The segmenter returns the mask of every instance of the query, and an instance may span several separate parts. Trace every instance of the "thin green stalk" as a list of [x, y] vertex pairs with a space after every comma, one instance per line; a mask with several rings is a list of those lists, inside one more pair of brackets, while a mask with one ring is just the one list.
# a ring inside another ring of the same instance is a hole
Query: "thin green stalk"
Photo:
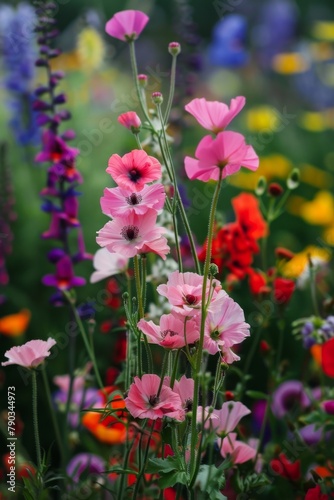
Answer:
[[163, 123], [166, 124], [168, 121], [171, 110], [174, 97], [175, 88], [176, 70], [177, 55], [173, 55], [172, 58], [171, 72], [170, 85], [169, 96], [166, 109]]
[[139, 138], [139, 134], [137, 133], [133, 134], [135, 135], [136, 142], [138, 147], [138, 149], [142, 150], [143, 148], [141, 142]]
[[170, 386], [172, 389], [176, 378], [176, 377], [178, 369], [179, 360], [181, 349], [178, 349], [175, 357], [174, 362], [171, 378], [170, 382]]
[[192, 411], [191, 434], [190, 467], [191, 481], [192, 486], [196, 479], [196, 444], [198, 436], [197, 429], [197, 411], [199, 399], [199, 388], [200, 378], [199, 376], [201, 368], [203, 351], [204, 337], [206, 314], [206, 299], [207, 281], [209, 273], [209, 269], [211, 260], [211, 255], [215, 215], [221, 187], [222, 183], [222, 174], [223, 170], [221, 168], [219, 178], [212, 201], [209, 219], [209, 224], [207, 242], [207, 249], [203, 275], [202, 299], [201, 310], [201, 320], [200, 337], [198, 345], [198, 349], [195, 368], [194, 394]]
[[36, 371], [32, 369], [32, 398], [33, 418], [34, 434], [36, 451], [37, 459], [37, 463], [39, 474], [41, 471], [41, 466], [42, 462], [41, 455], [41, 451], [39, 435], [38, 422], [38, 418], [37, 395], [37, 380]]
[[56, 418], [56, 414], [53, 407], [52, 402], [50, 388], [45, 369], [43, 366], [42, 371], [42, 375], [44, 386], [46, 397], [48, 404], [51, 416], [52, 423], [54, 428], [55, 435], [59, 451], [62, 458], [63, 460], [64, 451], [58, 423]]
[[146, 254], [142, 254], [141, 259], [141, 276], [142, 294], [143, 306], [143, 310], [145, 310], [146, 303], [146, 299], [147, 279], [147, 259]]
[[78, 326], [86, 348], [89, 357], [93, 364], [95, 375], [99, 386], [104, 392], [104, 386], [101, 379], [97, 365], [97, 363], [94, 351], [92, 351], [88, 338], [80, 317], [76, 308], [68, 293], [64, 291], [64, 294], [67, 299], [72, 310], [73, 314]]
[[177, 220], [176, 215], [174, 209], [172, 214], [174, 231], [175, 239], [175, 244], [177, 255], [179, 271], [181, 273], [183, 272], [183, 268], [181, 252], [179, 239], [178, 237]]
[[133, 500], [135, 500], [139, 497], [137, 495], [138, 493], [140, 482], [145, 472], [145, 469], [148, 457], [149, 447], [151, 439], [152, 434], [154, 429], [154, 425], [153, 425], [150, 432], [147, 443], [145, 451], [144, 460], [141, 467], [138, 475], [137, 478], [133, 494]]
[[145, 105], [138, 80], [138, 73], [136, 57], [135, 50], [135, 46], [134, 41], [130, 41], [129, 43], [130, 57], [132, 70], [136, 88], [137, 95], [143, 112], [145, 116], [145, 117], [152, 127], [154, 129], [150, 118]]

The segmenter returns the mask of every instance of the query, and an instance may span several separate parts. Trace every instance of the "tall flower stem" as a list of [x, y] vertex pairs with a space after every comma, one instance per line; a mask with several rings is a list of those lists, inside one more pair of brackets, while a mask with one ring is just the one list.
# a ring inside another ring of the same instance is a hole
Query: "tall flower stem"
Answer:
[[32, 398], [33, 418], [34, 434], [36, 451], [38, 471], [41, 472], [41, 466], [42, 462], [41, 455], [41, 451], [39, 435], [38, 423], [38, 419], [37, 396], [37, 380], [36, 371], [32, 369]]
[[139, 259], [137, 255], [135, 255], [134, 258], [134, 268], [135, 276], [136, 290], [138, 303], [138, 307], [139, 319], [143, 318], [144, 314], [143, 303], [142, 290], [141, 285], [140, 274], [139, 263]]
[[197, 413], [199, 398], [200, 374], [202, 362], [205, 324], [207, 310], [206, 303], [206, 299], [207, 283], [211, 258], [212, 243], [215, 217], [216, 210], [222, 183], [222, 170], [221, 168], [219, 180], [218, 180], [214, 194], [210, 211], [208, 232], [206, 257], [204, 266], [203, 279], [201, 313], [201, 321], [200, 336], [194, 373], [194, 393], [192, 413], [191, 432], [190, 466], [190, 472], [191, 478], [190, 487], [193, 485], [196, 479], [196, 445], [198, 437], [197, 428]]
[[42, 375], [45, 392], [51, 416], [51, 418], [54, 430], [57, 443], [60, 455], [61, 455], [62, 459], [64, 454], [62, 441], [60, 433], [59, 426], [57, 421], [56, 416], [52, 403], [50, 388], [45, 369], [43, 366], [42, 371]]
[[164, 118], [163, 122], [164, 122], [165, 125], [168, 121], [171, 110], [174, 97], [175, 88], [176, 70], [177, 55], [173, 55], [172, 58], [171, 74], [170, 81], [170, 88], [168, 100]]
[[139, 102], [146, 119], [152, 127], [153, 129], [154, 127], [153, 126], [150, 118], [142, 95], [140, 86], [138, 80], [138, 73], [136, 57], [135, 49], [135, 45], [134, 41], [130, 41], [129, 44], [130, 57], [133, 76], [136, 88], [136, 90]]

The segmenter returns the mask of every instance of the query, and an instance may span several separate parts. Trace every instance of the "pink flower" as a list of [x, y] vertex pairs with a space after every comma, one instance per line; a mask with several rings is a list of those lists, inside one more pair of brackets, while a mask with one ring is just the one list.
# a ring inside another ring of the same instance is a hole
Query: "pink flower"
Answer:
[[144, 150], [134, 150], [121, 157], [116, 154], [111, 156], [108, 162], [108, 167], [106, 170], [112, 177], [119, 187], [137, 192], [142, 190], [146, 184], [161, 178], [161, 166], [157, 159], [148, 155]]
[[107, 249], [103, 248], [97, 251], [94, 256], [93, 265], [96, 271], [91, 274], [90, 281], [91, 283], [95, 283], [101, 280], [114, 275], [119, 274], [123, 272], [127, 269], [128, 265], [128, 258], [121, 254], [115, 253], [110, 253]]
[[220, 350], [227, 357], [226, 361], [229, 363], [239, 359], [230, 349], [233, 345], [243, 342], [250, 334], [249, 330], [250, 326], [245, 321], [244, 313], [241, 307], [222, 290], [217, 295], [215, 300], [211, 303], [207, 315], [205, 328], [204, 347], [210, 354], [214, 354]]
[[[190, 272], [182, 273], [176, 271], [170, 274], [167, 284], [158, 285], [157, 290], [159, 294], [167, 298], [173, 307], [174, 311], [183, 315], [188, 316], [196, 315], [200, 312], [201, 308], [202, 295], [203, 277], [195, 273]], [[213, 280], [216, 284], [214, 295], [215, 296], [221, 287], [220, 283], [216, 280]], [[207, 284], [207, 290], [209, 290], [210, 283], [208, 279]]]
[[223, 403], [221, 410], [214, 410], [212, 416], [212, 425], [215, 431], [218, 435], [223, 436], [233, 431], [239, 423], [240, 419], [252, 412], [244, 405], [240, 402], [230, 401]]
[[185, 414], [191, 411], [192, 409], [194, 390], [194, 380], [191, 378], [187, 378], [184, 374], [179, 381], [175, 381], [173, 388], [173, 391], [179, 395], [181, 400], [182, 406], [184, 410]]
[[53, 339], [49, 337], [47, 341], [39, 340], [31, 340], [20, 346], [15, 346], [10, 349], [3, 354], [8, 358], [8, 361], [2, 362], [2, 366], [4, 366], [16, 364], [23, 367], [28, 368], [34, 368], [43, 363], [45, 359], [50, 355], [50, 350], [57, 342]]
[[156, 226], [157, 213], [153, 210], [149, 210], [143, 217], [134, 213], [130, 213], [126, 214], [122, 217], [118, 217], [107, 223], [98, 233], [97, 242], [101, 247], [106, 247], [109, 252], [113, 253], [117, 252], [128, 258], [133, 257], [138, 254], [152, 252], [157, 254], [165, 260], [166, 256], [170, 250], [167, 244], [167, 239], [161, 235], [166, 231], [163, 227]]
[[136, 377], [130, 387], [127, 398], [125, 400], [126, 407], [134, 418], [149, 418], [153, 420], [166, 416], [178, 420], [183, 420], [183, 414], [180, 396], [171, 389], [163, 384], [159, 394], [161, 380], [157, 375], [151, 374], [144, 374], [141, 379]]
[[140, 11], [134, 10], [125, 10], [115, 14], [106, 24], [105, 30], [110, 36], [114, 37], [123, 41], [128, 41], [137, 39], [149, 20], [149, 17], [144, 13]]
[[239, 96], [231, 100], [230, 107], [223, 103], [216, 101], [208, 101], [203, 98], [197, 98], [193, 100], [185, 106], [186, 111], [193, 115], [200, 125], [216, 134], [219, 132], [223, 131], [236, 115], [241, 111], [245, 104], [246, 100], [244, 96]]
[[150, 208], [158, 211], [162, 209], [165, 201], [165, 192], [162, 184], [155, 184], [151, 185], [146, 185], [139, 193], [135, 193], [131, 190], [123, 189], [119, 187], [113, 188], [105, 188], [104, 195], [101, 199], [101, 204], [102, 212], [107, 215], [112, 217], [121, 216], [127, 212], [132, 211], [137, 214], [145, 214]]
[[253, 460], [257, 454], [256, 449], [242, 442], [237, 440], [237, 433], [231, 433], [222, 440], [218, 438], [218, 447], [219, 445], [221, 455], [225, 458], [229, 456], [234, 464], [240, 464], [245, 462], [249, 460]]
[[130, 111], [120, 115], [118, 118], [118, 122], [123, 126], [135, 133], [136, 132], [138, 132], [141, 126], [141, 121], [139, 117], [135, 112], [131, 111]]
[[147, 335], [152, 343], [157, 344], [168, 349], [179, 349], [183, 347], [187, 344], [191, 344], [199, 339], [199, 331], [197, 323], [192, 320], [186, 321], [186, 327], [184, 326], [185, 321], [178, 318], [171, 314], [161, 316], [159, 326], [156, 325], [151, 321], [146, 322], [143, 318], [138, 323], [138, 328], [146, 335]]
[[242, 165], [252, 170], [257, 170], [259, 163], [259, 159], [252, 146], [246, 144], [243, 135], [230, 131], [220, 132], [214, 139], [210, 136], [205, 136], [199, 143], [195, 152], [197, 159], [189, 157], [185, 157], [185, 169], [188, 176], [191, 180], [198, 179], [205, 182], [210, 180], [219, 180], [220, 172], [222, 168], [222, 179], [239, 171]]

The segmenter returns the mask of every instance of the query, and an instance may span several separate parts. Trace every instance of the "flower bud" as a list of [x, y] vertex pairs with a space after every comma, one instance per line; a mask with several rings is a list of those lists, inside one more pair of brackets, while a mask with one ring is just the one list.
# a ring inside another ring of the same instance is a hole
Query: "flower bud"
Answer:
[[225, 393], [225, 397], [226, 401], [231, 401], [235, 399], [235, 396], [233, 392], [231, 391], [226, 391]]
[[282, 187], [277, 183], [271, 183], [268, 187], [268, 194], [273, 197], [278, 197], [282, 195], [284, 191]]
[[148, 79], [147, 75], [143, 74], [139, 74], [137, 78], [138, 80], [139, 85], [143, 88], [145, 88], [147, 85]]
[[219, 273], [219, 269], [217, 265], [213, 263], [211, 263], [209, 267], [209, 274], [210, 276], [214, 276]]
[[297, 188], [299, 186], [300, 182], [300, 173], [299, 169], [295, 168], [296, 169], [293, 169], [287, 181], [287, 186], [289, 190], [293, 190]]
[[260, 352], [263, 354], [265, 354], [271, 350], [270, 346], [267, 341], [263, 340], [261, 340], [260, 344], [259, 348], [260, 346]]
[[130, 130], [135, 134], [138, 134], [140, 130], [141, 125], [141, 121], [139, 117], [135, 112], [131, 111], [130, 111], [120, 115], [118, 118], [118, 122], [123, 126]]
[[275, 254], [278, 259], [282, 259], [287, 261], [291, 260], [294, 256], [294, 253], [287, 249], [282, 247], [277, 247], [275, 250]]
[[266, 178], [263, 176], [261, 176], [258, 180], [257, 186], [256, 186], [255, 190], [255, 194], [258, 196], [262, 196], [264, 193], [266, 189], [267, 183]]
[[177, 56], [181, 51], [181, 45], [177, 42], [171, 42], [170, 44], [169, 42], [168, 49], [169, 53], [173, 56]]
[[154, 92], [151, 97], [154, 104], [159, 105], [163, 103], [163, 96], [161, 92]]

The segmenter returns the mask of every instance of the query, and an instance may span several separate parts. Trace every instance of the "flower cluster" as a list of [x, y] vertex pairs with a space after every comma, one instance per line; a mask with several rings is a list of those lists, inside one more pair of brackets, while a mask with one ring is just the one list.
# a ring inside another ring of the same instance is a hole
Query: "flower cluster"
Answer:
[[[49, 164], [47, 175], [47, 184], [41, 193], [44, 200], [42, 210], [50, 214], [51, 221], [49, 227], [42, 235], [43, 239], [58, 241], [60, 246], [53, 249], [48, 255], [49, 261], [57, 266], [55, 274], [45, 275], [42, 280], [45, 285], [54, 287], [58, 290], [51, 300], [58, 305], [62, 303], [61, 291], [68, 290], [73, 287], [82, 286], [86, 281], [74, 275], [73, 264], [92, 257], [86, 253], [83, 237], [82, 230], [78, 216], [79, 207], [77, 185], [82, 183], [82, 178], [76, 167], [75, 160], [79, 153], [78, 149], [69, 146], [67, 142], [75, 137], [75, 131], [68, 129], [61, 133], [59, 129], [60, 125], [71, 118], [69, 111], [58, 108], [66, 102], [66, 97], [64, 93], [57, 93], [57, 88], [64, 75], [61, 71], [52, 71], [52, 60], [60, 54], [60, 50], [51, 46], [58, 33], [53, 15], [57, 6], [52, 3], [37, 2], [36, 11], [38, 20], [35, 30], [39, 35], [38, 40], [40, 57], [36, 61], [36, 67], [45, 68], [47, 76], [47, 84], [38, 86], [35, 91], [34, 110], [38, 112], [37, 121], [39, 126], [44, 128], [42, 137], [43, 149], [35, 157], [36, 162]], [[74, 252], [70, 247], [69, 233], [75, 230], [77, 234], [77, 247]]]

